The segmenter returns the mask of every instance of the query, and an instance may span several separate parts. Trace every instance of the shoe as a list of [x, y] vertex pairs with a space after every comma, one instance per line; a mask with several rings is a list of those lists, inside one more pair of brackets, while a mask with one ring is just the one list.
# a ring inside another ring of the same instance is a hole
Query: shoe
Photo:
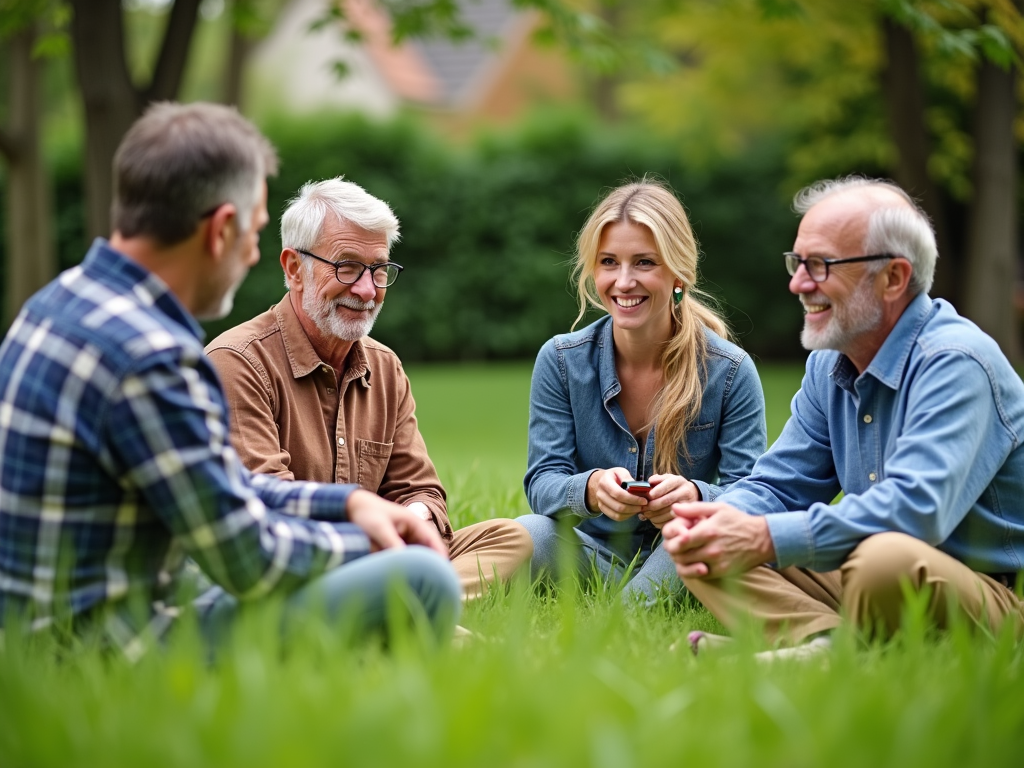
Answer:
[[760, 652], [755, 654], [755, 659], [759, 662], [770, 664], [779, 661], [791, 660], [804, 661], [827, 658], [832, 648], [832, 642], [830, 636], [823, 635], [815, 638], [807, 643], [795, 646]]
[[734, 639], [730, 637], [699, 631], [693, 631], [688, 634], [687, 639], [688, 644], [693, 655], [696, 656], [703, 652], [719, 650], [726, 648], [734, 644]]

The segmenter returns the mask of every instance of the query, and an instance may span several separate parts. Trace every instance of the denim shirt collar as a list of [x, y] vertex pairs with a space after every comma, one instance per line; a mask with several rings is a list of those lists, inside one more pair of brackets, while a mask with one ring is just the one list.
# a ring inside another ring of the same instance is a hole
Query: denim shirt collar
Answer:
[[599, 376], [603, 400], [606, 405], [621, 392], [621, 385], [618, 379], [615, 364], [613, 333], [613, 324], [609, 315], [601, 320], [596, 333], [596, 339], [599, 351]]
[[[871, 376], [886, 386], [894, 390], [898, 389], [903, 378], [906, 365], [916, 341], [933, 309], [933, 302], [923, 291], [913, 298], [862, 375]], [[833, 380], [845, 390], [851, 390], [858, 375], [856, 368], [845, 355], [840, 354], [832, 373]]]

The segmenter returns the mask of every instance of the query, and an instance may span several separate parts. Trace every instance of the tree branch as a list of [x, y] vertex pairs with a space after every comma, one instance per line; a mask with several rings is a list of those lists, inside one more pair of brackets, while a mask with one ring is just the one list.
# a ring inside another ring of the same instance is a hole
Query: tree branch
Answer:
[[157, 61], [150, 84], [143, 92], [144, 103], [162, 100], [172, 100], [177, 98], [188, 57], [190, 46], [197, 20], [201, 0], [175, 0], [171, 9]]

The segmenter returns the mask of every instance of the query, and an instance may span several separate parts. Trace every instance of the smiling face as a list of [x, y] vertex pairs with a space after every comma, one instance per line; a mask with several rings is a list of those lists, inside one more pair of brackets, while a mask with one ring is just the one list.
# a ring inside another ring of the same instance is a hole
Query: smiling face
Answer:
[[[878, 277], [886, 264], [882, 262], [861, 262], [830, 267], [827, 280], [815, 284], [802, 265], [790, 281], [789, 290], [799, 297], [805, 313], [801, 342], [806, 349], [838, 349], [852, 359], [858, 356], [861, 347], [875, 347], [873, 335], [883, 323], [883, 306]], [[817, 256], [827, 259], [849, 258], [866, 255], [863, 250], [869, 211], [850, 195], [838, 194], [823, 201], [809, 210], [801, 222], [794, 248], [802, 257]]]
[[653, 233], [648, 227], [628, 220], [607, 224], [601, 232], [593, 275], [595, 287], [603, 305], [611, 316], [617, 331], [642, 332], [658, 339], [667, 339], [672, 332], [671, 307], [673, 286], [678, 284], [661, 258]]
[[[386, 289], [375, 287], [370, 271], [366, 269], [355, 284], [345, 285], [336, 279], [335, 271], [330, 265], [295, 253], [295, 258], [302, 260], [297, 278], [291, 280], [291, 291], [301, 293], [301, 301], [296, 310], [304, 324], [312, 324], [325, 340], [353, 342], [365, 336], [369, 333], [382, 307]], [[387, 234], [370, 232], [349, 222], [327, 219], [317, 244], [310, 252], [334, 262], [345, 260], [356, 261], [369, 265], [388, 262]]]

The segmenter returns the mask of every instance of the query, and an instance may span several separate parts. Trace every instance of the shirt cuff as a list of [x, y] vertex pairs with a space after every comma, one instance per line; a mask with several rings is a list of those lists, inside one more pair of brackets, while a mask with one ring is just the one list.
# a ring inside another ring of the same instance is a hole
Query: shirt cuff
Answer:
[[585, 518], [593, 518], [601, 516], [601, 512], [593, 512], [588, 509], [586, 505], [586, 489], [589, 478], [597, 469], [572, 476], [569, 480], [567, 499], [567, 505], [573, 514]]
[[310, 498], [310, 519], [332, 522], [343, 522], [348, 520], [346, 509], [348, 497], [361, 486], [354, 484], [345, 484], [341, 485], [329, 484], [316, 484], [319, 486]]
[[810, 567], [813, 561], [814, 550], [809, 513], [805, 511], [775, 513], [765, 515], [775, 552], [775, 563], [779, 569], [791, 566]]
[[712, 485], [700, 480], [692, 479], [690, 480], [696, 487], [700, 495], [699, 501], [708, 502], [714, 501], [722, 491], [721, 487]]

